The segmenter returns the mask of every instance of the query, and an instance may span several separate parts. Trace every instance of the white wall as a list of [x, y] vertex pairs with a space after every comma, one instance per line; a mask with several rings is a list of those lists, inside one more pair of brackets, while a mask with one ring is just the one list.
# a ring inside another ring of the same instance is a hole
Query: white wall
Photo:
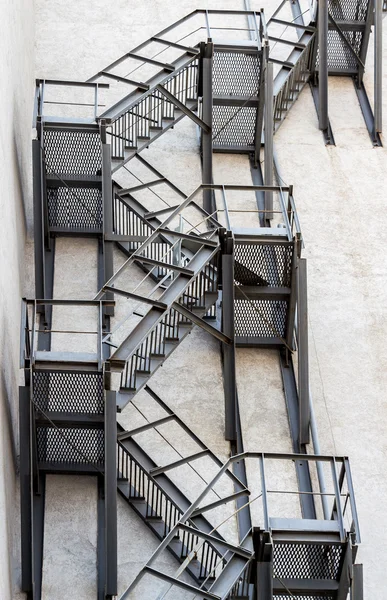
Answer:
[[0, 208], [1, 229], [0, 244], [0, 480], [0, 597], [6, 599], [11, 597], [11, 587], [13, 562], [17, 569], [20, 563], [18, 546], [13, 550], [13, 534], [18, 522], [15, 509], [17, 456], [18, 452], [18, 412], [20, 299], [23, 292], [24, 266], [24, 254], [26, 235], [26, 222], [30, 227], [32, 222], [31, 197], [31, 163], [30, 150], [33, 88], [34, 82], [34, 1], [12, 0], [3, 0], [0, 4], [0, 17], [2, 24], [2, 33], [0, 37], [0, 77], [2, 93], [2, 108], [0, 118]]

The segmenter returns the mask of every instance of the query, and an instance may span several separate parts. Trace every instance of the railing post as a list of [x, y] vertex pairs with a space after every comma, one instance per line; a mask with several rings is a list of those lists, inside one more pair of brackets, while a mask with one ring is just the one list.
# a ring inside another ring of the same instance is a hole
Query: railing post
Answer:
[[[265, 118], [264, 139], [265, 143], [264, 150], [264, 166], [265, 186], [273, 186], [273, 135], [274, 131], [273, 112], [273, 64], [267, 59], [266, 64], [265, 100]], [[273, 219], [273, 191], [265, 191], [265, 219], [269, 220]], [[266, 50], [268, 55], [268, 44]]]
[[324, 131], [328, 129], [328, 47], [328, 0], [319, 0], [318, 5], [318, 37], [319, 59], [319, 128]]
[[[213, 65], [213, 44], [210, 37], [206, 44], [202, 44], [201, 49], [202, 81], [202, 119], [209, 127], [209, 132], [202, 131], [202, 138], [201, 142], [202, 148], [202, 180], [204, 184], [213, 184], [212, 163], [212, 156], [213, 146], [212, 139], [213, 135], [212, 128], [212, 116], [213, 94], [212, 87]], [[216, 209], [214, 195], [212, 190], [203, 190], [203, 205], [208, 214], [213, 214]]]

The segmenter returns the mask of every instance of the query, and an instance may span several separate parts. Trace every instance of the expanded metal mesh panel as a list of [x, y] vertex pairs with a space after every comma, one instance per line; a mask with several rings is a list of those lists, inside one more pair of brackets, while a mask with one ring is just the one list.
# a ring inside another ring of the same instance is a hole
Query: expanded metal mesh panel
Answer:
[[236, 336], [247, 337], [284, 337], [286, 332], [287, 310], [287, 301], [274, 300], [243, 300], [236, 299], [234, 302], [235, 326], [235, 332]]
[[306, 544], [299, 543], [295, 544], [287, 543], [274, 544], [273, 563], [273, 571], [275, 577], [305, 579], [313, 578], [331, 580], [339, 580], [341, 570], [343, 550], [342, 546], [338, 545]]
[[337, 21], [365, 21], [369, 4], [369, 0], [328, 0], [328, 10], [332, 17]]
[[289, 598], [293, 598], [295, 597], [300, 598], [303, 600], [334, 600], [336, 596], [330, 595], [332, 594], [322, 596], [321, 594], [312, 596], [310, 595], [305, 595], [292, 592], [291, 595], [279, 595], [275, 594], [273, 597], [273, 600], [289, 600]]
[[56, 173], [80, 175], [101, 175], [102, 163], [102, 158], [100, 137], [98, 132], [63, 130], [56, 130], [44, 129], [44, 157], [47, 175]]
[[103, 374], [94, 372], [78, 372], [50, 371], [33, 371], [33, 398], [36, 405], [44, 411], [101, 414], [104, 412], [104, 403]]
[[[358, 62], [348, 46], [337, 31], [333, 30], [328, 30], [328, 71], [333, 70], [340, 70], [344, 72], [349, 71], [353, 71], [358, 69]], [[352, 32], [346, 31], [344, 34], [354, 51], [359, 55], [363, 33], [358, 31]], [[319, 53], [317, 53], [317, 68], [319, 64]]]
[[220, 146], [225, 147], [230, 146], [234, 147], [237, 146], [242, 147], [249, 146], [254, 147], [256, 112], [256, 107], [217, 106], [213, 106], [213, 142], [215, 146]]
[[249, 97], [258, 94], [260, 84], [261, 62], [261, 57], [258, 53], [252, 54], [248, 54], [237, 52], [215, 52], [213, 64], [213, 92], [215, 96], [244, 96]]
[[[358, 63], [353, 53], [341, 36], [336, 30], [328, 30], [328, 71], [333, 72], [341, 71], [344, 75], [347, 72], [353, 72], [358, 70]], [[343, 31], [344, 34], [350, 45], [357, 55], [359, 55], [363, 37], [363, 31]], [[316, 64], [316, 68], [319, 69], [319, 50], [317, 50]]]
[[38, 462], [45, 462], [67, 464], [102, 464], [104, 461], [104, 429], [61, 428], [43, 427], [36, 427]]
[[50, 227], [67, 228], [84, 228], [92, 230], [100, 230], [102, 227], [102, 191], [97, 188], [72, 188], [61, 187], [57, 188], [47, 188], [48, 219]]
[[261, 285], [275, 287], [290, 287], [291, 283], [291, 273], [293, 249], [293, 245], [266, 244], [262, 243], [258, 244], [246, 244], [236, 242], [235, 247], [234, 280], [240, 284], [247, 285]]

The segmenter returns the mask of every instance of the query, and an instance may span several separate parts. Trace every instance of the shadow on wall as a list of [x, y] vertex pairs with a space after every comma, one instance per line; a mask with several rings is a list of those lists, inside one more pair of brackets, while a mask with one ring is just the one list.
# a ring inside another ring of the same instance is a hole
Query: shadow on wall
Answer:
[[[30, 238], [33, 234], [32, 186], [32, 157], [31, 126], [25, 130], [25, 121], [22, 117], [26, 112], [25, 107], [19, 107], [18, 97], [15, 91], [13, 101], [14, 108], [12, 118], [13, 127], [12, 136], [13, 145], [11, 158], [15, 182], [14, 197], [18, 203], [15, 207], [15, 213], [21, 217], [24, 230]], [[32, 98], [31, 100], [31, 119], [32, 117]]]
[[6, 317], [6, 310], [2, 316], [1, 328], [3, 333], [2, 340], [2, 346], [0, 354], [3, 358], [0, 370], [0, 392], [1, 412], [3, 416], [1, 424], [2, 435], [5, 444], [9, 440], [12, 463], [15, 473], [19, 471], [18, 456], [18, 386], [17, 375], [19, 371], [19, 365], [15, 365], [12, 354], [7, 344], [7, 340], [10, 340], [12, 334], [9, 330], [9, 321]]

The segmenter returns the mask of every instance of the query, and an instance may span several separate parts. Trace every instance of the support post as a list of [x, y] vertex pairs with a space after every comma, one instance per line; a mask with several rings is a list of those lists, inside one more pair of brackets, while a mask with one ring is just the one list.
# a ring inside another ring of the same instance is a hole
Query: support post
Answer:
[[258, 95], [258, 103], [255, 127], [255, 134], [254, 138], [255, 142], [254, 161], [254, 166], [257, 167], [260, 163], [260, 153], [262, 138], [265, 104], [265, 91], [266, 86], [265, 79], [267, 75], [268, 53], [268, 44], [267, 41], [265, 45], [262, 49], [261, 77]]
[[19, 423], [20, 445], [20, 503], [21, 525], [21, 587], [22, 591], [28, 594], [32, 594], [32, 513], [31, 490], [31, 457], [30, 453], [31, 443], [31, 427], [30, 388], [22, 385], [19, 389]]
[[[109, 241], [105, 241], [105, 234], [111, 235], [113, 232], [113, 219], [112, 196], [111, 160], [111, 154], [110, 145], [106, 143], [106, 126], [104, 121], [101, 121], [101, 128], [102, 154], [102, 184], [103, 206], [103, 245], [104, 267], [104, 284], [114, 275], [113, 258], [113, 246], [114, 242]], [[114, 307], [104, 307], [105, 315], [114, 316]], [[112, 292], [107, 292], [105, 296], [105, 300], [112, 300], [113, 296]]]
[[116, 413], [116, 393], [113, 391], [106, 391], [105, 408], [105, 546], [106, 566], [105, 597], [109, 599], [117, 596], [117, 493], [116, 486], [117, 482], [116, 459], [116, 438], [117, 434]]
[[273, 546], [268, 532], [264, 532], [254, 528], [253, 531], [253, 545], [256, 558], [256, 568], [254, 585], [255, 589], [255, 594], [254, 598], [257, 600], [272, 600], [273, 596]]
[[[274, 131], [273, 112], [273, 63], [266, 59], [265, 103], [265, 127], [264, 166], [265, 186], [273, 186], [273, 135]], [[273, 219], [273, 191], [265, 191], [265, 219], [269, 220]], [[266, 45], [264, 50], [268, 53], [268, 45]]]
[[319, 59], [319, 128], [325, 132], [328, 128], [328, 0], [319, 0], [318, 5], [318, 37]]
[[43, 207], [42, 157], [41, 142], [40, 138], [32, 141], [33, 175], [33, 190], [34, 224], [34, 243], [35, 265], [35, 298], [45, 298], [45, 283], [44, 279], [45, 269], [45, 257]]
[[309, 369], [308, 346], [308, 319], [307, 296], [307, 260], [300, 258], [298, 262], [297, 293], [298, 300], [297, 305], [298, 335], [298, 381], [299, 403], [299, 441], [300, 445], [309, 443], [310, 408], [309, 397]]
[[234, 240], [231, 231], [223, 230], [221, 235], [222, 255], [221, 259], [222, 263], [222, 332], [233, 340], [231, 344], [222, 344], [223, 360], [224, 395], [225, 395], [225, 439], [236, 443], [236, 417], [237, 413], [236, 398], [235, 346], [234, 309]]
[[350, 596], [351, 600], [364, 600], [363, 587], [363, 564], [353, 564], [353, 572], [351, 586], [351, 592]]
[[[202, 81], [202, 118], [209, 128], [208, 132], [202, 130], [202, 180], [204, 184], [212, 184], [213, 180], [212, 163], [212, 156], [213, 146], [212, 139], [213, 135], [212, 128], [212, 117], [213, 95], [212, 85], [213, 67], [213, 44], [210, 37], [206, 44], [202, 44], [201, 49]], [[209, 214], [213, 214], [216, 209], [214, 194], [212, 190], [203, 190], [203, 207]]]
[[375, 133], [382, 133], [382, 0], [374, 0], [375, 4], [375, 19], [374, 42], [374, 111]]

